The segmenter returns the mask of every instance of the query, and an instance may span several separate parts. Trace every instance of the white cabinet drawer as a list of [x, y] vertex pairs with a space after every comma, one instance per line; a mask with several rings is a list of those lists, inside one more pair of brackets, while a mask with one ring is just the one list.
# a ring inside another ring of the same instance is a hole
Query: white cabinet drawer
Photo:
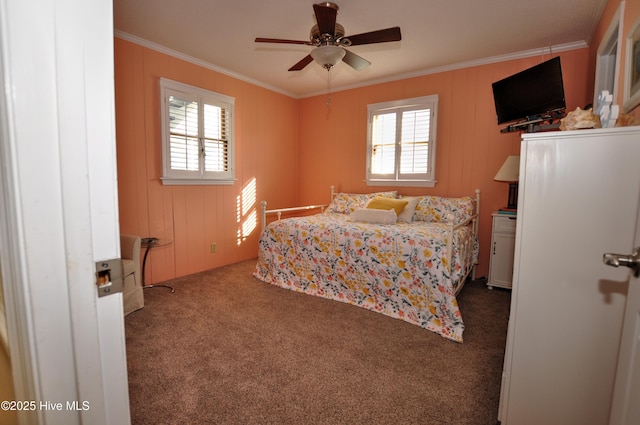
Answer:
[[494, 223], [493, 232], [504, 232], [511, 233], [511, 232], [515, 233], [516, 227], [516, 217], [505, 216], [503, 217], [494, 217]]

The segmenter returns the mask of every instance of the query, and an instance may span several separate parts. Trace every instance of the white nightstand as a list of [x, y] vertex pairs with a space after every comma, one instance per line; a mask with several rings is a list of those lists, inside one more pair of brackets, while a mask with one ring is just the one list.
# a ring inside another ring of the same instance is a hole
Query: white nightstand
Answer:
[[487, 282], [488, 288], [499, 287], [511, 289], [512, 285], [514, 257], [516, 226], [516, 214], [501, 214], [495, 211], [492, 215], [492, 231], [491, 250], [489, 274]]

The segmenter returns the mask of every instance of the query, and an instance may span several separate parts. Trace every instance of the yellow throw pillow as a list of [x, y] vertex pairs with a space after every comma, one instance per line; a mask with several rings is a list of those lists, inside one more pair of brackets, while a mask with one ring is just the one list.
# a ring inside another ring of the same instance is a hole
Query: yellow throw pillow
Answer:
[[396, 215], [400, 215], [400, 214], [408, 203], [408, 201], [404, 200], [385, 197], [380, 196], [376, 196], [368, 202], [366, 207], [370, 209], [379, 209], [388, 210], [395, 209]]

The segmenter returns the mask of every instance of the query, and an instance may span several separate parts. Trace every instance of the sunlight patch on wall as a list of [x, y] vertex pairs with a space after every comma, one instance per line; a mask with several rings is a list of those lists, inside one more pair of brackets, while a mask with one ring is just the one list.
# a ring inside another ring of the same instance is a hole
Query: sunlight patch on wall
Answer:
[[237, 245], [240, 246], [245, 239], [256, 229], [257, 225], [256, 196], [256, 179], [253, 178], [245, 184], [240, 195], [237, 198], [237, 221], [238, 225], [237, 236]]

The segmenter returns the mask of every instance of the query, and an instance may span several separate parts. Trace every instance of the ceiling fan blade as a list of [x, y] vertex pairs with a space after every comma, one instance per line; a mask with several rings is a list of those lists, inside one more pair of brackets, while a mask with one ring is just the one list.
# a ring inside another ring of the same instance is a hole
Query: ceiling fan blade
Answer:
[[388, 42], [397, 41], [401, 41], [401, 33], [399, 27], [394, 27], [365, 33], [344, 37], [351, 41], [351, 46], [369, 44]]
[[312, 55], [308, 55], [305, 57], [293, 66], [292, 67], [287, 70], [289, 71], [299, 71], [306, 67], [307, 65], [313, 61], [313, 58], [310, 56]]
[[313, 45], [312, 43], [308, 41], [290, 40], [284, 39], [262, 38], [257, 38], [256, 37], [255, 42], [264, 43], [270, 43], [291, 44]]
[[371, 65], [371, 62], [345, 49], [344, 49], [346, 53], [342, 60], [353, 68], [358, 71], [364, 70], [366, 68]]
[[337, 9], [334, 7], [328, 6], [332, 3], [328, 3], [324, 4], [314, 4], [313, 6], [316, 17], [319, 33], [321, 35], [325, 34], [329, 34], [333, 37], [335, 34], [335, 30], [337, 14]]

